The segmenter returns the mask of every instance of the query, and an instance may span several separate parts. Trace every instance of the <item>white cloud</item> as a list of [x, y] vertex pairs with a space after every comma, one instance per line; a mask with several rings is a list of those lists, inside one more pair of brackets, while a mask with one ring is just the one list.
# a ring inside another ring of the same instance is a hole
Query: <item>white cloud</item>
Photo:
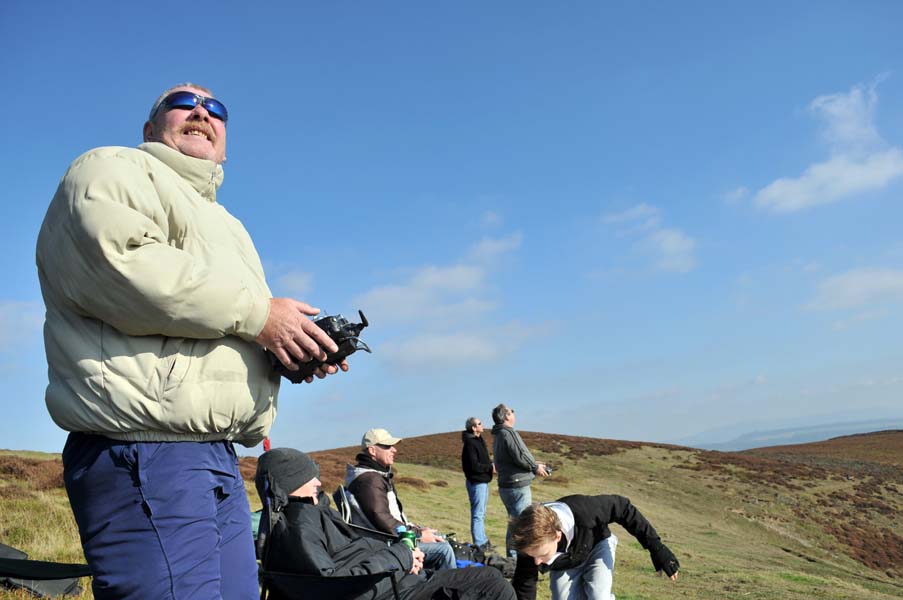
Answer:
[[621, 212], [603, 215], [602, 219], [603, 223], [621, 228], [620, 234], [640, 236], [639, 248], [651, 257], [657, 269], [672, 272], [687, 272], [695, 268], [697, 261], [695, 255], [696, 241], [678, 228], [667, 228], [661, 225], [662, 218], [658, 207], [642, 203]]
[[862, 85], [855, 85], [848, 94], [838, 93], [819, 96], [812, 101], [809, 106], [810, 111], [823, 121], [823, 137], [835, 151], [845, 153], [851, 149], [864, 148], [882, 144], [883, 140], [874, 125], [873, 120], [878, 99], [875, 86], [886, 77], [880, 76], [867, 88]]
[[278, 277], [276, 281], [278, 289], [287, 296], [298, 298], [305, 298], [313, 291], [313, 276], [311, 273], [299, 271], [290, 271]]
[[459, 263], [447, 266], [429, 265], [416, 269], [405, 282], [379, 286], [367, 292], [356, 300], [357, 305], [362, 306], [374, 322], [396, 323], [400, 322], [421, 323], [425, 326], [437, 326], [449, 322], [475, 318], [495, 308], [495, 302], [486, 298], [487, 292], [486, 277], [495, 264], [497, 258], [520, 247], [522, 237], [519, 232], [503, 238], [485, 238], [471, 247], [467, 254], [470, 264]]
[[493, 261], [502, 255], [510, 252], [519, 248], [522, 242], [522, 235], [519, 231], [502, 238], [485, 238], [471, 247], [468, 256], [474, 260], [484, 263]]
[[660, 220], [660, 212], [658, 208], [644, 203], [641, 203], [626, 210], [619, 213], [606, 214], [602, 218], [603, 223], [610, 225], [626, 225], [632, 228], [643, 230], [655, 228], [659, 226]]
[[481, 225], [486, 228], [491, 228], [496, 227], [501, 225], [503, 221], [502, 216], [498, 213], [494, 211], [486, 211], [481, 218]]
[[903, 271], [894, 269], [862, 268], [830, 277], [820, 283], [815, 299], [809, 304], [809, 308], [816, 310], [828, 310], [857, 309], [878, 304], [895, 303], [903, 303]]
[[43, 304], [39, 302], [28, 302], [6, 301], [0, 300], [0, 350], [7, 351], [31, 342], [40, 338], [44, 320], [45, 310]]
[[759, 207], [779, 213], [794, 212], [817, 205], [831, 203], [856, 194], [881, 189], [894, 179], [903, 175], [903, 152], [896, 147], [881, 152], [877, 152], [858, 160], [847, 156], [835, 156], [825, 162], [812, 165], [798, 178], [779, 178], [756, 193], [754, 201]]
[[432, 333], [426, 332], [395, 342], [386, 342], [380, 346], [380, 357], [388, 362], [394, 367], [405, 369], [439, 369], [451, 366], [472, 365], [476, 367], [481, 363], [485, 364], [491, 361], [496, 361], [516, 351], [532, 338], [548, 333], [548, 325], [528, 326], [518, 323], [509, 323], [502, 326], [444, 333]]
[[891, 147], [883, 140], [873, 122], [877, 99], [876, 86], [885, 76], [880, 76], [868, 88], [858, 84], [848, 92], [819, 96], [810, 103], [810, 112], [822, 121], [822, 136], [830, 150], [830, 159], [810, 165], [799, 177], [782, 177], [765, 186], [754, 195], [753, 202], [760, 208], [778, 213], [795, 212], [819, 205], [831, 203], [867, 192], [879, 190], [903, 175], [903, 151], [898, 147]]
[[882, 319], [888, 316], [888, 311], [885, 309], [877, 309], [863, 311], [853, 315], [849, 318], [836, 321], [832, 324], [832, 328], [836, 331], [842, 331], [850, 329], [865, 322]]
[[646, 242], [655, 256], [656, 266], [662, 270], [672, 272], [688, 272], [696, 266], [695, 252], [696, 242], [681, 231], [676, 229], [658, 229], [647, 238]]
[[747, 198], [751, 191], [746, 187], [741, 186], [725, 193], [722, 197], [725, 202], [729, 204], [737, 204]]

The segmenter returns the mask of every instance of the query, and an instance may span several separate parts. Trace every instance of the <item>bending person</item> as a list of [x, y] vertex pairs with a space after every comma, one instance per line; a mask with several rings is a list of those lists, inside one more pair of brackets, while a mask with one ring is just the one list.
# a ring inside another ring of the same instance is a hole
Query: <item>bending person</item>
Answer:
[[518, 561], [512, 584], [516, 591], [518, 600], [535, 600], [538, 570], [551, 571], [551, 600], [613, 600], [612, 587], [615, 556], [618, 538], [610, 532], [608, 525], [616, 522], [633, 535], [650, 554], [655, 569], [659, 573], [663, 571], [672, 580], [676, 582], [680, 565], [676, 557], [662, 542], [654, 528], [626, 497], [613, 495], [586, 496], [582, 495], [571, 495], [546, 504], [533, 504], [511, 521], [512, 541], [518, 552]]

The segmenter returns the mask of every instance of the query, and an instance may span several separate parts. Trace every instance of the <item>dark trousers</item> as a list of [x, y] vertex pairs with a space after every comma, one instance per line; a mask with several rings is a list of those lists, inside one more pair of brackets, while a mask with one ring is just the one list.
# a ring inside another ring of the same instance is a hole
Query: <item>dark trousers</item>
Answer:
[[63, 454], [65, 483], [87, 561], [94, 573], [93, 592], [96, 599], [174, 600], [189, 599], [226, 599], [245, 600], [259, 596], [249, 507], [235, 452], [230, 442], [121, 442], [100, 436], [70, 433]]
[[402, 593], [403, 600], [515, 600], [514, 590], [497, 569], [490, 567], [471, 567], [469, 568], [437, 571], [422, 585], [409, 589]]

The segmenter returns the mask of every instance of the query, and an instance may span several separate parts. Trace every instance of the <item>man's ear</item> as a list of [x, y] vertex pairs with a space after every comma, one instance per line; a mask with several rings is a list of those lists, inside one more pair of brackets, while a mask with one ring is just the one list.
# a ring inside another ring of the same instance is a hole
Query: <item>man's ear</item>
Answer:
[[563, 532], [560, 530], [559, 529], [556, 533], [555, 541], [556, 543], [560, 542]]
[[153, 126], [151, 121], [146, 121], [143, 127], [143, 142], [147, 142], [152, 140], [153, 132]]
[[376, 455], [375, 448], [374, 446], [369, 446], [368, 445], [367, 450], [368, 453], [371, 458], [375, 459]]

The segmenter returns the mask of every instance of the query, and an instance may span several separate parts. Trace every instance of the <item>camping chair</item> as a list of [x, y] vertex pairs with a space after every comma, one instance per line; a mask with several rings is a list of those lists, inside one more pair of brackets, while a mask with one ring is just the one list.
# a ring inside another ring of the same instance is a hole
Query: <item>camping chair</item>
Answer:
[[370, 530], [377, 531], [373, 525], [365, 515], [354, 495], [345, 488], [340, 485], [333, 494], [333, 498], [336, 504], [336, 508], [346, 523], [362, 528]]
[[9, 546], [0, 543], [0, 587], [8, 587], [14, 589], [24, 589], [39, 597], [53, 597], [63, 595], [77, 595], [81, 593], [78, 578], [92, 575], [88, 565], [50, 562], [33, 560], [27, 560], [27, 554]]
[[261, 600], [321, 600], [325, 598], [354, 598], [371, 592], [375, 586], [386, 578], [390, 579], [395, 600], [399, 599], [396, 576], [394, 571], [389, 571], [363, 575], [326, 577], [315, 575], [302, 575], [261, 570], [259, 575], [261, 583]]
[[[268, 481], [265, 485], [267, 492], [260, 521], [257, 542], [257, 554], [261, 561], [258, 574], [261, 587], [260, 600], [321, 600], [325, 598], [354, 598], [372, 593], [375, 587], [386, 579], [390, 579], [393, 595], [396, 600], [400, 600], [395, 571], [391, 571], [347, 576], [332, 576], [310, 575], [269, 571], [265, 568], [267, 563], [268, 537], [274, 526], [283, 516], [281, 511], [272, 511]], [[395, 540], [394, 536], [378, 531], [349, 524], [351, 528], [364, 537], [370, 537], [388, 543]]]

